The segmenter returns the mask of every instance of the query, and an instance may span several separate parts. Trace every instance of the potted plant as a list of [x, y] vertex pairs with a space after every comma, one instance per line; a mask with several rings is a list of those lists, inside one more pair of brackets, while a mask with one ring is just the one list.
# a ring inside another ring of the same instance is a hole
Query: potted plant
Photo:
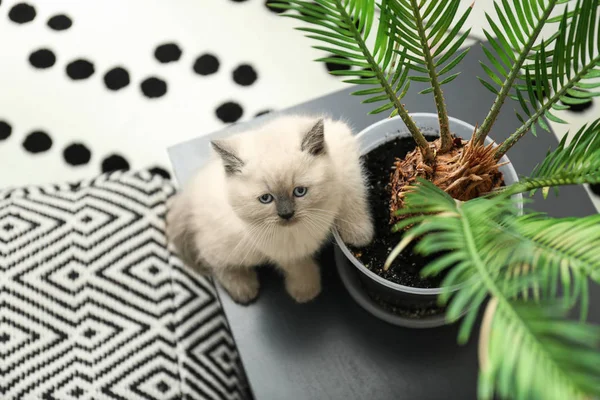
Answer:
[[[298, 28], [320, 44], [313, 47], [333, 54], [318, 61], [348, 65], [351, 69], [331, 71], [353, 84], [366, 86], [352, 94], [368, 97], [365, 103], [381, 103], [372, 113], [392, 112], [389, 118], [363, 130], [359, 135], [372, 190], [377, 196], [373, 211], [378, 232], [374, 244], [364, 249], [349, 249], [336, 234], [338, 263], [355, 266], [369, 293], [396, 313], [405, 306], [412, 311], [427, 308], [436, 297], [448, 322], [454, 322], [464, 315], [458, 341], [467, 341], [479, 311], [488, 300], [480, 334], [480, 398], [490, 398], [496, 393], [504, 397], [573, 399], [600, 394], [600, 330], [584, 322], [588, 303], [588, 279], [600, 282], [600, 217], [554, 219], [537, 213], [522, 212], [520, 195], [563, 185], [600, 182], [600, 119], [581, 129], [567, 145], [566, 137], [527, 178], [518, 181], [505, 153], [529, 131], [535, 134], [537, 127], [550, 131], [545, 119], [566, 124], [555, 112], [600, 94], [600, 31], [597, 20], [599, 0], [498, 0], [494, 3], [498, 24], [486, 14], [489, 26], [484, 32], [490, 44], [483, 48], [488, 62], [480, 64], [488, 78], [477, 79], [496, 96], [488, 114], [476, 128], [448, 116], [442, 88], [458, 76], [455, 70], [469, 49], [459, 50], [471, 30], [461, 31], [472, 9], [458, 14], [460, 0], [379, 0], [298, 0], [283, 0], [271, 6], [290, 11], [281, 14], [309, 23]], [[511, 100], [521, 109], [516, 115], [522, 125], [498, 146], [488, 137], [504, 103]], [[410, 114], [402, 101], [412, 81], [430, 83], [422, 94], [432, 93], [438, 115]], [[562, 317], [576, 305], [580, 305], [582, 321], [572, 322]], [[547, 37], [539, 36], [546, 24], [557, 24], [555, 33]], [[567, 3], [559, 17], [550, 17], [557, 5]], [[410, 269], [406, 283], [392, 281]], [[427, 310], [414, 321], [432, 319]], [[379, 24], [374, 31], [376, 5], [379, 10]], [[373, 47], [366, 43], [370, 34], [376, 35]], [[427, 137], [426, 132], [437, 132], [437, 137]], [[438, 287], [414, 288], [420, 284]]]
[[[425, 276], [420, 272], [428, 263], [434, 260], [436, 256], [425, 257], [413, 251], [413, 245], [399, 254], [395, 253], [394, 262], [385, 264], [393, 248], [402, 243], [403, 231], [390, 226], [390, 218], [397, 222], [396, 213], [390, 214], [389, 206], [391, 202], [390, 186], [397, 183], [394, 179], [399, 167], [396, 158], [404, 156], [414, 150], [414, 144], [403, 123], [396, 118], [381, 121], [367, 128], [358, 134], [362, 147], [364, 162], [369, 172], [370, 204], [376, 228], [376, 238], [370, 245], [360, 249], [348, 247], [334, 229], [334, 235], [337, 245], [335, 249], [336, 264], [343, 282], [354, 299], [368, 311], [380, 318], [397, 325], [416, 328], [427, 328], [440, 326], [449, 322], [445, 315], [446, 307], [438, 302], [438, 298], [442, 291], [443, 274]], [[505, 184], [509, 185], [518, 182], [517, 174], [505, 155], [499, 160], [497, 173], [501, 173]], [[471, 124], [449, 117], [449, 125], [452, 132], [460, 138], [468, 139], [475, 129]], [[436, 114], [414, 113], [409, 115], [418, 127], [432, 131], [431, 127], [438, 123]], [[428, 140], [435, 140], [434, 136], [426, 136]], [[519, 193], [515, 193], [516, 199], [523, 196]], [[491, 145], [491, 139], [487, 138], [486, 142]], [[390, 183], [390, 172], [394, 172]], [[451, 290], [458, 290], [457, 285]]]

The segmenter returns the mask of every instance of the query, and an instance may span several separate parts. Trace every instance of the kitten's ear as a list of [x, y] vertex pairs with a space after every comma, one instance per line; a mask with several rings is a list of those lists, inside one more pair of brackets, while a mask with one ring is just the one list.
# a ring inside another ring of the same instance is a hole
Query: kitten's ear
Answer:
[[319, 155], [325, 152], [324, 122], [324, 119], [319, 119], [315, 125], [304, 135], [301, 146], [301, 151], [306, 151], [313, 155]]
[[230, 145], [224, 140], [211, 140], [211, 145], [216, 152], [221, 158], [223, 162], [225, 169], [226, 173], [229, 175], [241, 172], [242, 167], [244, 166], [244, 162], [236, 155]]

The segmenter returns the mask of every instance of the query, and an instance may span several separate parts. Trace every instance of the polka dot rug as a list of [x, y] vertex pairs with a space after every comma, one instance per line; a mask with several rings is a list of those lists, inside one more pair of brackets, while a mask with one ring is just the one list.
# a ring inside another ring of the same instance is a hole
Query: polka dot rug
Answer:
[[329, 76], [325, 67], [311, 61], [317, 54], [287, 20], [280, 18], [262, 1], [252, 0], [237, 2], [229, 0], [207, 1], [109, 0], [105, 1], [35, 0], [19, 1], [3, 0], [0, 5], [0, 29], [2, 62], [0, 68], [0, 157], [3, 166], [12, 166], [0, 169], [0, 187], [81, 179], [112, 170], [150, 168], [165, 176], [171, 174], [165, 149], [170, 145], [222, 128], [226, 125], [312, 98], [343, 87], [339, 79]]

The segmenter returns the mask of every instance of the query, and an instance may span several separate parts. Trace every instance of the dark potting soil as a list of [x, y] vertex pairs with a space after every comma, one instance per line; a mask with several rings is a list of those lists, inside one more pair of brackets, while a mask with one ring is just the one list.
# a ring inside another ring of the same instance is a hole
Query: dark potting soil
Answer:
[[[420, 274], [421, 270], [430, 262], [436, 258], [432, 257], [424, 257], [414, 253], [414, 244], [405, 249], [395, 260], [387, 271], [383, 270], [384, 263], [391, 251], [402, 240], [402, 232], [396, 233], [391, 232], [389, 204], [390, 196], [387, 187], [394, 162], [396, 158], [403, 158], [409, 152], [415, 149], [415, 142], [411, 137], [399, 138], [382, 145], [363, 156], [364, 164], [368, 172], [369, 200], [375, 228], [375, 237], [372, 243], [366, 247], [358, 249], [352, 248], [353, 254], [371, 271], [392, 282], [406, 286], [421, 288], [439, 288], [445, 275], [423, 278]], [[428, 141], [434, 141], [436, 137], [426, 136]]]

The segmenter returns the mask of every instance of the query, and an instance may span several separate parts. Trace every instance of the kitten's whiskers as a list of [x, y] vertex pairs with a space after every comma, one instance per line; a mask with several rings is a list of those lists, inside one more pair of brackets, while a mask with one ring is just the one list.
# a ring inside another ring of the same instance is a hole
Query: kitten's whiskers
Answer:
[[[344, 222], [345, 223], [351, 226], [356, 226], [358, 225], [354, 222], [350, 221], [341, 217], [336, 213], [333, 212], [329, 210], [319, 209], [313, 208], [315, 209], [308, 209], [305, 211], [309, 211], [313, 212], [313, 215], [319, 217], [323, 219], [326, 217], [333, 216], [334, 218], [333, 222], [338, 221]], [[327, 222], [326, 218], [323, 222]]]

